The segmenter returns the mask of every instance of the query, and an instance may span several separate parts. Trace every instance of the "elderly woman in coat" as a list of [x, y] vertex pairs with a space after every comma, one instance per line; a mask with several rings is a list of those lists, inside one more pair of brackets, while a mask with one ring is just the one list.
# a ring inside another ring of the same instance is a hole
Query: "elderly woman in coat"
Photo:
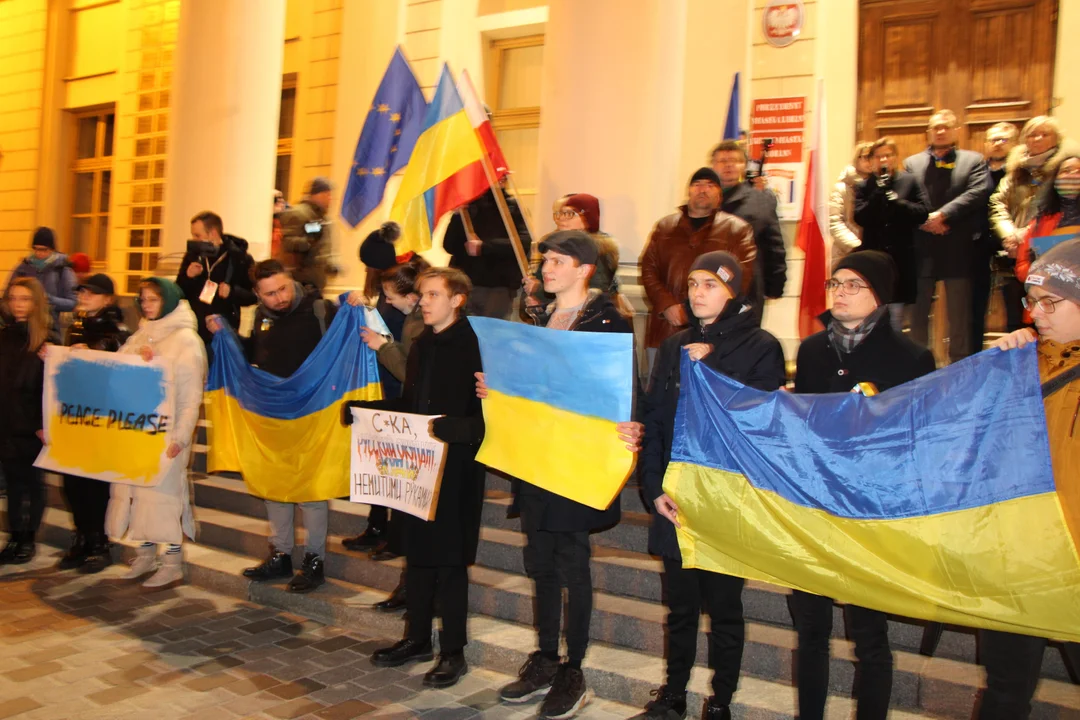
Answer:
[[148, 588], [160, 587], [183, 579], [181, 545], [184, 535], [194, 540], [195, 532], [187, 470], [193, 437], [198, 419], [207, 368], [206, 351], [196, 329], [196, 319], [179, 286], [167, 279], [154, 277], [142, 282], [139, 293], [139, 302], [144, 318], [139, 328], [120, 349], [120, 353], [139, 354], [147, 361], [157, 357], [170, 365], [176, 400], [175, 419], [166, 438], [166, 471], [160, 483], [151, 487], [114, 484], [106, 521], [106, 531], [111, 538], [127, 537], [141, 543], [126, 579], [136, 579], [154, 570], [157, 565], [157, 544], [168, 544], [158, 569], [142, 586]]

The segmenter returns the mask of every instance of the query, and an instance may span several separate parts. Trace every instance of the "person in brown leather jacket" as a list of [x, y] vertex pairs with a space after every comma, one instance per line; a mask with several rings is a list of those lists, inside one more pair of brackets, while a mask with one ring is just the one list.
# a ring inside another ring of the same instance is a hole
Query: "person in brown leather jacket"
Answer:
[[728, 252], [737, 258], [742, 268], [742, 294], [748, 294], [754, 283], [754, 266], [757, 252], [751, 226], [739, 218], [719, 210], [722, 197], [720, 179], [711, 168], [703, 167], [695, 172], [689, 181], [688, 200], [678, 211], [659, 220], [651, 234], [641, 259], [641, 277], [651, 309], [647, 324], [646, 345], [651, 359], [661, 342], [687, 325], [688, 321], [683, 304], [687, 297], [686, 278], [695, 259], [702, 254], [720, 250]]

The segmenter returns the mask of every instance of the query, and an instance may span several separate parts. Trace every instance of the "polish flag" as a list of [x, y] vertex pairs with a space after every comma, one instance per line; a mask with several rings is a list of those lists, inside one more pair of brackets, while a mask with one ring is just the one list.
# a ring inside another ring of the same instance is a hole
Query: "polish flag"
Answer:
[[826, 245], [828, 214], [828, 183], [826, 175], [825, 128], [825, 108], [824, 79], [819, 79], [817, 85], [817, 99], [814, 116], [814, 128], [809, 156], [802, 212], [797, 231], [796, 244], [805, 254], [798, 318], [799, 333], [801, 340], [822, 330], [823, 326], [818, 317], [827, 309], [825, 283], [827, 278], [826, 257]]
[[507, 163], [492, 128], [487, 114], [477, 94], [467, 71], [462, 70], [458, 84], [458, 89], [462, 99], [466, 114], [475, 129], [482, 144], [489, 157], [497, 177], [501, 179], [509, 172]]

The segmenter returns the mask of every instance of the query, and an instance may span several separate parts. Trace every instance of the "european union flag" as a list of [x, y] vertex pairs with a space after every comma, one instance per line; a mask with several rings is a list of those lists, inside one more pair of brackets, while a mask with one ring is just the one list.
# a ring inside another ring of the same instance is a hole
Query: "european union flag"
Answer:
[[740, 111], [739, 103], [740, 89], [740, 73], [736, 72], [734, 78], [723, 135], [723, 139], [739, 140], [740, 135], [739, 119]]
[[395, 52], [374, 98], [355, 151], [351, 174], [342, 201], [341, 217], [352, 226], [356, 226], [381, 202], [389, 177], [407, 164], [421, 131], [427, 105], [417, 80], [398, 46]]

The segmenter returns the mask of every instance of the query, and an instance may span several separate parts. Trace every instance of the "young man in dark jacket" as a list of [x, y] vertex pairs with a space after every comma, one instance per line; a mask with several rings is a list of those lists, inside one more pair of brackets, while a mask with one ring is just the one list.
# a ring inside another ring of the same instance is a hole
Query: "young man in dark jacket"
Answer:
[[[499, 690], [501, 699], [515, 704], [546, 693], [538, 718], [570, 718], [589, 700], [581, 667], [587, 649], [592, 608], [592, 593], [590, 532], [616, 525], [621, 515], [618, 497], [605, 511], [597, 510], [522, 481], [515, 497], [525, 538], [524, 561], [527, 574], [534, 583], [536, 597], [534, 619], [540, 646], [522, 669], [519, 679]], [[606, 294], [588, 288], [600, 252], [593, 238], [583, 231], [571, 230], [552, 233], [538, 247], [544, 256], [542, 277], [545, 291], [556, 295], [542, 322], [551, 329], [591, 332], [633, 332], [630, 324]], [[568, 596], [567, 634], [568, 661], [560, 665], [559, 644], [563, 602], [561, 577], [565, 579]], [[638, 423], [619, 423], [619, 435], [631, 443], [641, 429]], [[477, 387], [483, 395], [487, 387]]]
[[[255, 265], [253, 277], [259, 302], [251, 335], [244, 343], [246, 356], [251, 364], [273, 375], [284, 378], [290, 377], [315, 349], [331, 323], [336, 308], [314, 291], [308, 292], [290, 276], [277, 260], [266, 260]], [[304, 514], [304, 524], [307, 534], [303, 567], [288, 585], [289, 592], [308, 593], [324, 583], [325, 548], [328, 518], [328, 501], [289, 503], [265, 500], [271, 532], [269, 557], [260, 565], [244, 570], [244, 576], [257, 581], [291, 577], [295, 506], [299, 505]], [[221, 316], [210, 316], [206, 322], [214, 333], [223, 327]]]
[[482, 370], [478, 339], [462, 312], [471, 288], [467, 275], [453, 268], [428, 268], [416, 280], [425, 328], [409, 350], [403, 398], [376, 402], [344, 402], [342, 420], [347, 425], [352, 423], [351, 407], [379, 407], [438, 417], [431, 422], [431, 433], [448, 445], [434, 520], [429, 522], [406, 513], [399, 514], [405, 535], [408, 627], [406, 637], [392, 646], [375, 651], [370, 659], [377, 667], [396, 667], [411, 662], [433, 659], [431, 637], [437, 598], [441, 612], [440, 655], [437, 664], [423, 677], [424, 686], [442, 688], [455, 685], [468, 669], [462, 652], [467, 642], [466, 626], [468, 610], [468, 566], [475, 562], [484, 496], [485, 467], [474, 460], [484, 433], [483, 412], [475, 390], [475, 375]]
[[[103, 481], [71, 475], [63, 475], [63, 490], [72, 514], [75, 531], [71, 546], [58, 564], [59, 569], [77, 569], [82, 573], [97, 573], [111, 564], [110, 544], [104, 528], [106, 512], [110, 497], [110, 484]], [[130, 334], [124, 323], [123, 313], [115, 304], [115, 289], [113, 281], [105, 274], [96, 274], [86, 279], [77, 289], [77, 303], [72, 323], [68, 328], [65, 344], [71, 347], [116, 353]]]
[[[876, 391], [884, 391], [935, 371], [933, 354], [894, 329], [888, 322], [886, 305], [891, 302], [896, 281], [895, 264], [886, 253], [872, 250], [852, 253], [838, 262], [827, 286], [833, 297], [833, 309], [820, 317], [826, 329], [806, 339], [799, 348], [794, 392], [812, 394], [856, 391], [862, 383], [870, 383]], [[823, 717], [829, 685], [829, 648], [833, 619], [833, 599], [795, 590], [789, 603], [798, 635], [798, 674], [799, 717], [805, 720], [819, 720]], [[887, 634], [886, 613], [848, 604], [846, 610], [858, 666], [856, 676], [857, 716], [865, 720], [885, 720], [888, 711], [892, 681], [892, 657]]]
[[234, 328], [240, 327], [240, 308], [257, 303], [250, 276], [253, 259], [247, 251], [247, 240], [223, 233], [222, 219], [214, 213], [205, 210], [191, 218], [191, 237], [176, 279], [197, 318], [199, 335], [205, 343], [209, 361], [213, 334], [205, 324], [206, 316], [219, 314]]
[[686, 717], [686, 688], [696, 656], [699, 618], [703, 608], [710, 614], [709, 667], [713, 670], [712, 695], [707, 701], [701, 717], [710, 719], [731, 718], [729, 706], [738, 682], [744, 639], [741, 593], [745, 580], [723, 574], [683, 568], [675, 530], [678, 508], [663, 491], [663, 480], [671, 455], [674, 422], [679, 399], [681, 358], [684, 348], [690, 357], [752, 388], [770, 392], [784, 385], [786, 377], [783, 350], [777, 338], [758, 327], [753, 307], [741, 293], [741, 267], [736, 257], [727, 252], [713, 251], [697, 258], [689, 272], [687, 310], [691, 326], [664, 341], [660, 346], [645, 402], [645, 434], [641, 471], [645, 496], [654, 511], [649, 537], [649, 553], [663, 557], [666, 593], [668, 646], [667, 680], [639, 718], [651, 720], [672, 720]]
[[925, 222], [929, 214], [929, 204], [915, 176], [897, 169], [899, 160], [897, 146], [891, 138], [883, 137], [870, 146], [872, 175], [855, 187], [854, 221], [863, 229], [862, 242], [858, 250], [878, 250], [887, 253], [893, 260], [897, 269], [897, 282], [889, 308], [890, 322], [895, 330], [903, 331], [904, 306], [915, 303], [917, 286], [917, 270], [913, 234], [916, 228]]

